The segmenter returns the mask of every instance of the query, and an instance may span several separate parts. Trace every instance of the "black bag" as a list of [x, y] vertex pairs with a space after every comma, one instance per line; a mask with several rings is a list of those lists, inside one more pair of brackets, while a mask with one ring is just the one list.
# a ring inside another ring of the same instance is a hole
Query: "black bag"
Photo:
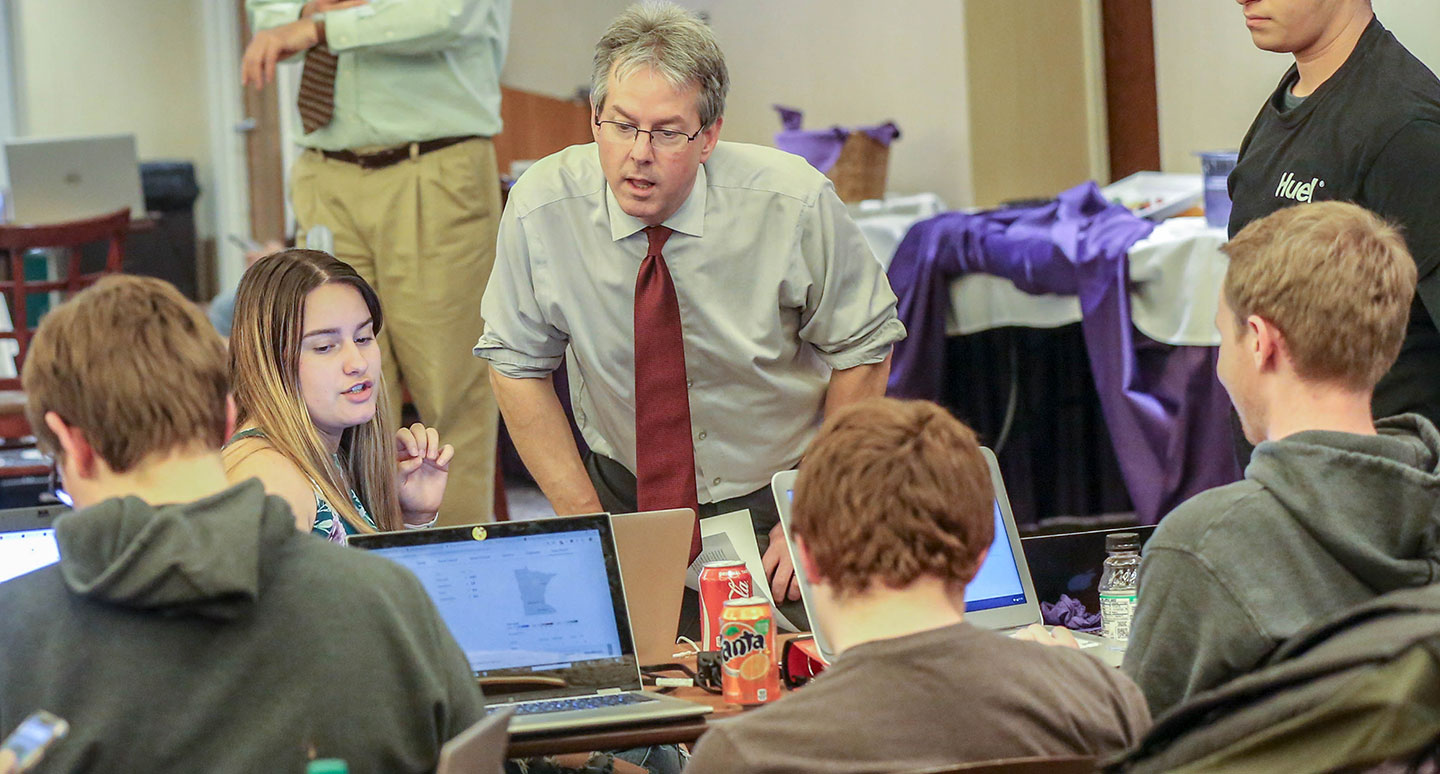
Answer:
[[200, 194], [193, 163], [181, 161], [153, 161], [140, 164], [143, 194], [146, 208], [150, 211], [171, 212], [190, 210]]

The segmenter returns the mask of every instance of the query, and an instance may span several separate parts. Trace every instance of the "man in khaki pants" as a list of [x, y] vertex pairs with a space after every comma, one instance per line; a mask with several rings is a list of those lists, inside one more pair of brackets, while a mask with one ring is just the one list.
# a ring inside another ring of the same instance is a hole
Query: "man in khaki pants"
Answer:
[[484, 326], [477, 307], [493, 264], [500, 200], [494, 151], [489, 138], [500, 131], [499, 81], [508, 35], [510, 0], [420, 0], [382, 5], [352, 0], [246, 0], [255, 34], [242, 63], [244, 82], [262, 87], [271, 80], [277, 61], [303, 52], [304, 64], [298, 106], [305, 132], [300, 141], [307, 148], [292, 169], [291, 193], [299, 230], [322, 224], [334, 232], [334, 255], [354, 266], [378, 291], [387, 317], [380, 341], [392, 403], [387, 409], [398, 427], [402, 380], [423, 419], [457, 449], [439, 523], [452, 525], [487, 520], [492, 516], [497, 414], [485, 363], [469, 355]]

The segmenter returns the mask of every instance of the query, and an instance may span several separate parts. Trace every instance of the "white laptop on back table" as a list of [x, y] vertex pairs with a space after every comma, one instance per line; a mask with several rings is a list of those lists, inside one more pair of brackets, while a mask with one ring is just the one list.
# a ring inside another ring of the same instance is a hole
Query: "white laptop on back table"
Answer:
[[695, 717], [712, 711], [710, 706], [643, 691], [609, 515], [599, 514], [352, 536], [348, 542], [401, 564], [413, 572], [430, 595], [484, 689], [491, 709], [513, 705], [512, 736], [600, 726], [636, 724]]
[[[981, 451], [988, 465], [995, 494], [994, 508], [995, 534], [987, 557], [965, 591], [965, 620], [979, 627], [1009, 633], [1043, 621], [1040, 608], [996, 458], [990, 449], [982, 447]], [[772, 479], [772, 489], [786, 536], [789, 542], [791, 510], [797, 470], [777, 472]], [[1124, 654], [1104, 638], [1076, 631], [1082, 650], [1113, 666], [1119, 666]], [[810, 604], [809, 583], [796, 560], [796, 574], [811, 625], [818, 619]], [[832, 661], [835, 654], [818, 626], [814, 626], [816, 644], [825, 661]]]
[[23, 225], [49, 224], [100, 216], [128, 206], [132, 218], [141, 218], [145, 212], [135, 137], [132, 133], [84, 137], [8, 139], [4, 141], [4, 168], [7, 172], [9, 192], [8, 212], [0, 213], [0, 219]]

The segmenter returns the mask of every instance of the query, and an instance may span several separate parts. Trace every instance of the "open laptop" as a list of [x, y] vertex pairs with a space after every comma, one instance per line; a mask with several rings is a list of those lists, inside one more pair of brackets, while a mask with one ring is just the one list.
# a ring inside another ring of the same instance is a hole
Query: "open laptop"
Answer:
[[118, 134], [86, 137], [9, 139], [4, 142], [4, 164], [9, 180], [9, 213], [0, 213], [0, 219], [7, 215], [10, 222], [29, 225], [55, 223], [103, 215], [129, 206], [132, 217], [142, 217], [145, 210], [134, 134]]
[[1143, 547], [1155, 530], [1155, 525], [1126, 525], [1097, 529], [1028, 536], [1022, 539], [1023, 552], [1030, 568], [1034, 587], [1041, 602], [1057, 603], [1063, 594], [1080, 601], [1091, 611], [1100, 610], [1099, 583], [1103, 561], [1107, 555], [1105, 549], [1106, 535], [1119, 532], [1132, 532], [1137, 534]]
[[687, 560], [694, 528], [695, 513], [687, 508], [615, 515], [611, 517], [639, 665], [646, 666], [673, 662], [687, 567]]
[[600, 514], [351, 536], [349, 544], [372, 551], [411, 569], [431, 596], [494, 707], [513, 706], [512, 736], [599, 726], [647, 723], [698, 716], [712, 711], [708, 706], [643, 691], [609, 515]]
[[443, 745], [435, 774], [503, 774], [508, 741], [508, 725], [513, 714], [513, 710], [505, 709], [490, 714]]
[[[1009, 504], [997, 460], [990, 449], [982, 447], [981, 451], [988, 465], [995, 494], [994, 508], [995, 532], [987, 557], [965, 591], [965, 620], [979, 627], [1009, 633], [1042, 621], [1039, 603], [1021, 545], [1020, 535]], [[772, 492], [776, 500], [781, 521], [794, 558], [790, 530], [791, 507], [797, 470], [778, 472], [772, 479]], [[1098, 636], [1075, 632], [1083, 650], [1113, 666], [1119, 666], [1123, 653]], [[812, 624], [817, 620], [810, 602], [809, 583], [796, 560], [796, 573], [806, 610]], [[826, 662], [833, 661], [834, 652], [817, 625], [815, 633], [816, 645]]]
[[0, 510], [0, 583], [52, 564], [59, 559], [58, 546], [55, 539], [54, 520], [58, 515], [68, 512], [69, 508], [62, 505], [53, 505], [25, 508]]

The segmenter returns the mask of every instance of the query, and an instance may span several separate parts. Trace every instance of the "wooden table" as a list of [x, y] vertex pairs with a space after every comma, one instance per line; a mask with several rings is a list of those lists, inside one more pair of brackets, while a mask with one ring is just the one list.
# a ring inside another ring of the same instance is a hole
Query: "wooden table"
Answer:
[[[510, 738], [507, 755], [513, 758], [608, 750], [619, 750], [669, 744], [694, 744], [709, 728], [708, 722], [732, 717], [745, 712], [746, 708], [725, 702], [721, 696], [694, 686], [672, 689], [668, 695], [711, 706], [714, 711], [704, 716], [673, 721], [635, 725], [595, 728], [549, 734]], [[692, 656], [680, 661], [693, 669], [696, 660]], [[783, 642], [794, 635], [781, 635], [776, 651], [783, 649]], [[782, 696], [789, 691], [782, 687]], [[675, 676], [684, 676], [676, 671]]]
[[[8, 445], [0, 443], [0, 479], [24, 477], [43, 477], [49, 475], [52, 463], [49, 457], [38, 451], [33, 445], [23, 444]], [[0, 426], [3, 426], [3, 418], [9, 409], [5, 407], [3, 397], [7, 394], [0, 391]], [[22, 401], [24, 393], [20, 393]]]

